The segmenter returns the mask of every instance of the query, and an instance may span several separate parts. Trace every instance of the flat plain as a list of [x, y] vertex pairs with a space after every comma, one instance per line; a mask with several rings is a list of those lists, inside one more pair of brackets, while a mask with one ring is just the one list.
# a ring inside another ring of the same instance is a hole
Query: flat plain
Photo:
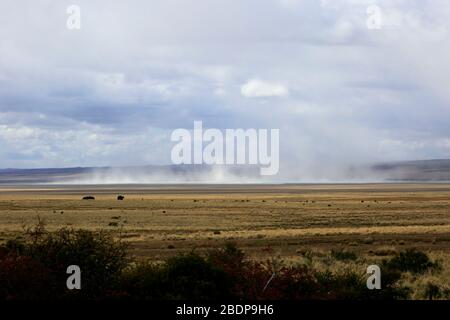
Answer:
[[[0, 242], [22, 235], [25, 227], [34, 225], [39, 218], [45, 221], [47, 229], [54, 230], [63, 227], [78, 229], [105, 230], [129, 243], [130, 251], [135, 257], [157, 261], [180, 252], [192, 250], [206, 250], [220, 246], [229, 241], [233, 241], [251, 257], [261, 259], [276, 255], [288, 260], [293, 259], [305, 250], [317, 250], [346, 249], [365, 254], [388, 248], [406, 248], [411, 247], [448, 256], [450, 252], [450, 184], [299, 184], [269, 185], [41, 185], [0, 186]], [[81, 200], [86, 195], [93, 195], [96, 200]], [[118, 194], [126, 198], [122, 201], [117, 200]]]

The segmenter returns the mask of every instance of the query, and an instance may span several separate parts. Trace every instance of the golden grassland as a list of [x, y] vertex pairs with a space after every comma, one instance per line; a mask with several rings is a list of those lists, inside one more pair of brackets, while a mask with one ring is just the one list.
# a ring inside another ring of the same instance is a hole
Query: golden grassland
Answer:
[[[49, 230], [65, 227], [82, 228], [91, 230], [106, 229], [129, 242], [133, 254], [157, 260], [180, 251], [195, 249], [201, 250], [220, 246], [226, 241], [234, 241], [255, 258], [264, 257], [268, 247], [287, 258], [295, 257], [300, 249], [311, 249], [350, 248], [355, 251], [366, 252], [385, 246], [421, 248], [428, 251], [450, 253], [450, 184], [373, 184], [369, 185], [332, 185], [226, 186], [46, 186], [34, 187], [0, 187], [0, 242], [20, 234], [26, 225], [35, 224], [38, 216], [44, 219]], [[96, 200], [81, 200], [83, 195], [94, 195]], [[116, 200], [118, 193], [126, 196], [124, 201]]]
[[[450, 184], [370, 184], [340, 185], [204, 185], [154, 186], [20, 186], [0, 187], [0, 242], [22, 236], [24, 228], [35, 224], [39, 218], [45, 220], [47, 230], [54, 230], [64, 227], [93, 230], [106, 230], [129, 244], [130, 251], [135, 259], [159, 261], [178, 253], [192, 250], [203, 251], [223, 246], [226, 241], [233, 241], [252, 259], [279, 259], [287, 263], [305, 263], [314, 264], [316, 268], [351, 268], [364, 271], [368, 263], [378, 261], [404, 249], [413, 247], [426, 252], [430, 257], [441, 262], [442, 269], [439, 273], [431, 272], [418, 277], [408, 273], [402, 281], [413, 288], [412, 298], [424, 298], [427, 286], [434, 283], [445, 289], [450, 296]], [[356, 252], [359, 258], [355, 261], [344, 263], [328, 259], [330, 250], [343, 250]], [[96, 200], [81, 200], [84, 195], [94, 195]], [[125, 195], [125, 200], [117, 201], [118, 194]]]

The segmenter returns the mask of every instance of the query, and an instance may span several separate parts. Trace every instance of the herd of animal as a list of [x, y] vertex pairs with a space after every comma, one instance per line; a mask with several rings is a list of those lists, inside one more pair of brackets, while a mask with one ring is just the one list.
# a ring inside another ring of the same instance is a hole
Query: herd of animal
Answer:
[[[93, 196], [85, 196], [81, 199], [84, 200], [95, 200], [95, 197]], [[122, 195], [118, 195], [117, 198], [117, 200], [121, 201], [125, 199], [126, 198]]]

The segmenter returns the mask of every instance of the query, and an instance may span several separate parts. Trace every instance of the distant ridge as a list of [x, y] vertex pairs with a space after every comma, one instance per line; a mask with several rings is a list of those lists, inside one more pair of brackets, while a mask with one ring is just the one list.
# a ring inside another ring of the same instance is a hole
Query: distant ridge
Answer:
[[227, 178], [234, 177], [242, 179], [258, 179], [259, 167], [253, 166], [241, 166], [237, 165], [224, 167], [220, 168], [206, 165], [166, 165], [156, 166], [150, 165], [148, 166], [112, 167], [84, 167], [62, 168], [22, 169], [16, 169], [12, 168], [4, 169], [0, 169], [0, 184], [9, 184], [68, 183], [92, 184], [111, 183], [131, 183], [135, 181], [138, 183], [155, 183], [208, 181], [209, 176], [215, 176], [219, 183], [221, 178]]
[[413, 161], [391, 162], [376, 164], [371, 169], [376, 173], [380, 173], [386, 180], [405, 181], [450, 181], [450, 159], [436, 159], [432, 160], [417, 160]]
[[29, 169], [16, 169], [14, 168], [0, 169], [0, 183], [4, 184], [27, 183], [48, 183], [73, 177], [79, 175], [85, 174], [89, 174], [95, 168], [89, 168], [76, 167], [72, 168], [51, 168]]
[[[255, 166], [229, 166], [220, 168], [204, 165], [179, 165], [150, 166], [122, 167], [84, 167], [62, 168], [20, 169], [9, 168], [0, 170], [0, 184], [4, 184], [75, 183], [83, 184], [120, 183], [185, 183], [196, 182], [219, 183], [223, 181], [248, 182], [259, 183], [259, 168]], [[355, 180], [368, 182], [372, 181], [377, 182], [383, 181], [390, 182], [437, 182], [450, 181], [450, 159], [437, 159], [433, 160], [421, 160], [379, 163], [371, 166], [361, 167], [352, 167], [351, 176]], [[294, 183], [299, 181], [285, 181]], [[346, 180], [351, 182], [352, 178]]]

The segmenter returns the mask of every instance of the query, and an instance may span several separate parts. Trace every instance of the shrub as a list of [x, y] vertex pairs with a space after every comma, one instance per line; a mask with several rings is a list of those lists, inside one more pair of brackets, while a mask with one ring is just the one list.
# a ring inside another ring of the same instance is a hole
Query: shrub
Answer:
[[211, 262], [199, 255], [192, 252], [191, 253], [177, 256], [169, 259], [163, 264], [159, 265], [151, 264], [141, 264], [129, 270], [124, 276], [122, 280], [121, 287], [128, 293], [130, 297], [135, 299], [180, 300], [211, 300], [228, 299], [232, 297], [231, 292], [233, 285], [231, 278], [224, 270], [212, 264]]
[[397, 270], [401, 272], [410, 272], [414, 274], [422, 274], [431, 269], [439, 269], [439, 264], [431, 261], [428, 255], [416, 249], [407, 249], [400, 252], [393, 257], [389, 260], [383, 261], [384, 268], [387, 269]]
[[440, 298], [442, 295], [441, 289], [438, 285], [431, 282], [428, 282], [425, 287], [424, 294], [429, 300], [434, 300], [432, 299]]
[[22, 300], [37, 299], [49, 299], [56, 298], [57, 288], [54, 287], [55, 279], [50, 270], [37, 261], [29, 257], [16, 255], [12, 253], [1, 256], [0, 259], [0, 300], [11, 300], [18, 299]]
[[144, 300], [161, 299], [166, 296], [167, 287], [165, 285], [163, 277], [164, 269], [163, 265], [161, 265], [150, 263], [140, 263], [130, 267], [123, 273], [118, 287], [125, 292], [127, 297], [134, 299]]
[[[7, 253], [5, 257], [13, 257], [12, 263], [20, 270], [28, 270], [31, 274], [36, 273], [41, 274], [46, 273], [45, 277], [53, 280], [42, 284], [43, 291], [48, 290], [58, 298], [72, 297], [97, 298], [103, 297], [109, 289], [117, 283], [123, 269], [127, 265], [125, 247], [123, 243], [116, 241], [106, 234], [101, 232], [97, 233], [83, 230], [62, 229], [53, 233], [46, 232], [43, 226], [39, 225], [27, 233], [28, 239], [15, 240], [7, 242], [1, 250]], [[82, 273], [82, 290], [76, 290], [70, 291], [66, 289], [67, 276], [66, 271], [69, 265], [78, 265]], [[18, 291], [11, 295], [21, 298], [38, 299], [42, 297], [37, 294], [22, 295], [23, 292], [18, 285]], [[1, 258], [1, 264], [9, 263], [6, 258]], [[31, 261], [29, 266], [21, 265]], [[34, 282], [30, 282], [30, 286], [34, 287]]]
[[313, 271], [309, 268], [305, 266], [292, 266], [288, 267], [283, 267], [276, 273], [274, 273], [273, 279], [261, 296], [261, 298], [266, 299], [300, 300], [301, 299], [314, 299], [319, 297], [319, 284]]
[[208, 261], [216, 265], [221, 267], [227, 271], [231, 272], [234, 269], [241, 269], [244, 264], [244, 258], [245, 256], [242, 250], [238, 249], [235, 243], [231, 242], [227, 242], [224, 247], [224, 248], [212, 250], [209, 252], [207, 257]]
[[[423, 253], [416, 250], [407, 250], [399, 253], [389, 260], [382, 263], [382, 290], [368, 290], [366, 284], [367, 275], [363, 271], [357, 272], [346, 269], [336, 271], [318, 269], [312, 261], [313, 257], [311, 253], [305, 253], [312, 263], [300, 265], [285, 265], [278, 258], [262, 262], [247, 259], [244, 253], [234, 243], [227, 243], [223, 248], [214, 250], [205, 255], [200, 255], [194, 252], [179, 255], [168, 259], [162, 263], [146, 263], [128, 264], [125, 245], [102, 232], [64, 229], [49, 234], [40, 222], [35, 228], [27, 231], [27, 237], [8, 242], [0, 248], [0, 300], [13, 299], [104, 299], [201, 300], [218, 300], [222, 299], [253, 300], [350, 299], [402, 299], [408, 297], [409, 290], [399, 285], [402, 272], [420, 273], [438, 266]], [[82, 290], [66, 290], [66, 268], [70, 265], [78, 265], [82, 272]], [[331, 256], [338, 260], [354, 260], [358, 257], [352, 252], [332, 250]], [[429, 284], [424, 293], [430, 298], [445, 296], [445, 290]]]
[[393, 248], [385, 247], [383, 248], [379, 248], [371, 252], [373, 255], [378, 256], [389, 256], [394, 255], [398, 252]]
[[317, 279], [317, 298], [330, 300], [331, 299], [347, 300], [352, 299], [370, 299], [370, 293], [366, 286], [365, 280], [362, 274], [357, 274], [351, 271], [347, 271], [340, 273], [333, 273], [328, 270], [324, 271], [318, 271], [314, 274]]
[[229, 276], [234, 284], [232, 291], [233, 292], [233, 296], [239, 299], [257, 299], [261, 298], [264, 287], [273, 274], [259, 262], [245, 260], [245, 254], [239, 249], [237, 247], [235, 243], [230, 242], [226, 243], [224, 248], [213, 250], [209, 252], [207, 258], [209, 262], [225, 271]]
[[357, 255], [353, 252], [345, 250], [339, 249], [341, 250], [337, 250], [333, 249], [330, 254], [331, 256], [332, 257], [337, 260], [344, 261], [352, 260], [352, 261], [357, 259]]
[[[232, 243], [228, 243], [223, 249], [215, 250], [209, 253], [208, 259], [216, 265], [224, 269], [232, 278], [234, 283], [233, 296], [238, 299], [246, 299], [255, 300], [259, 299], [276, 300], [332, 299], [389, 299], [406, 298], [409, 292], [403, 287], [397, 285], [401, 274], [392, 272], [382, 273], [383, 290], [368, 290], [366, 283], [366, 274], [347, 270], [343, 272], [320, 271], [309, 265], [285, 266], [277, 267], [270, 262], [247, 261], [243, 252]], [[357, 258], [355, 254], [345, 252], [340, 256], [341, 252], [334, 251], [339, 258], [350, 260]]]

